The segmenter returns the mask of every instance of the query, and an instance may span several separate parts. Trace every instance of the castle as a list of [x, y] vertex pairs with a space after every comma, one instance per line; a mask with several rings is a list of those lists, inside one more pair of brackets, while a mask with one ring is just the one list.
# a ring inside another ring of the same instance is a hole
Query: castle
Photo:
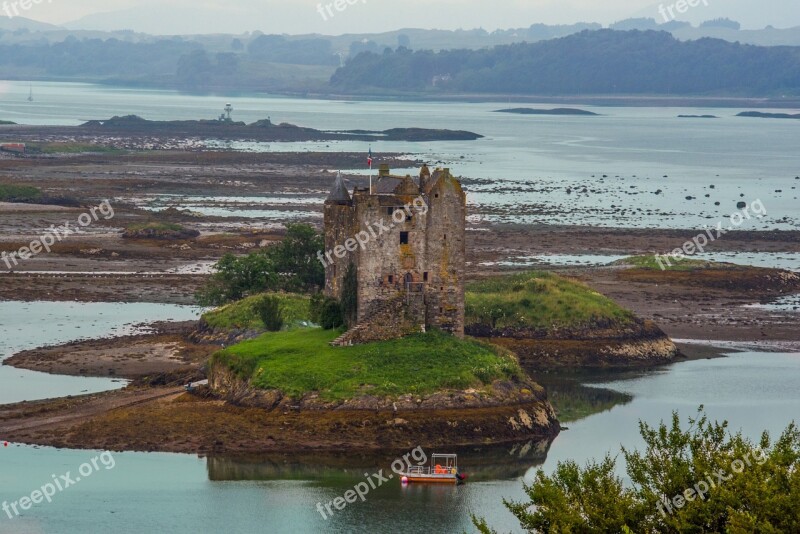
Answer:
[[339, 175], [324, 205], [325, 271], [325, 294], [341, 299], [346, 274], [351, 265], [355, 269], [357, 284], [357, 324], [334, 343], [341, 345], [389, 339], [432, 328], [447, 331], [461, 337], [464, 333], [464, 286], [466, 198], [459, 181], [450, 174], [449, 169], [438, 169], [431, 173], [427, 166], [423, 166], [417, 179], [391, 175], [387, 165], [381, 165], [376, 181], [367, 188], [354, 188], [352, 196]]

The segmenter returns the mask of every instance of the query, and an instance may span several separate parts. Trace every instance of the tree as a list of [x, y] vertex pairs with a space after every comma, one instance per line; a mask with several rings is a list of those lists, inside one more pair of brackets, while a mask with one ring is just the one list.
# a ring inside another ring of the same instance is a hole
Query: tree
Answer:
[[341, 308], [343, 317], [348, 326], [354, 326], [357, 320], [358, 304], [358, 289], [357, 270], [354, 264], [350, 263], [347, 268], [343, 282], [341, 300]]
[[320, 325], [325, 329], [330, 329], [337, 328], [345, 324], [342, 312], [342, 308], [338, 300], [326, 296], [321, 293], [317, 293], [312, 296], [310, 305], [311, 309], [311, 318], [313, 322]]
[[268, 254], [279, 277], [281, 289], [288, 291], [310, 291], [324, 286], [325, 280], [324, 267], [317, 257], [317, 252], [324, 249], [324, 239], [313, 226], [306, 224], [288, 224], [286, 235], [283, 240], [268, 249]]
[[206, 51], [199, 48], [180, 58], [177, 65], [176, 78], [183, 86], [190, 88], [200, 88], [205, 86], [209, 78], [213, 73], [213, 65]]
[[215, 272], [206, 284], [195, 294], [199, 304], [205, 306], [217, 306], [255, 294], [268, 291], [312, 292], [321, 288], [324, 284], [324, 268], [317, 258], [316, 253], [324, 248], [324, 240], [314, 227], [306, 224], [290, 224], [282, 241], [264, 250], [255, 251], [241, 257], [237, 257], [229, 253], [224, 255], [214, 267]]
[[[640, 421], [640, 432], [645, 442], [644, 452], [622, 450], [631, 484], [627, 486], [616, 474], [616, 459], [608, 455], [600, 462], [591, 462], [582, 468], [572, 461], [560, 462], [551, 476], [540, 469], [531, 485], [524, 488], [531, 502], [503, 502], [528, 532], [800, 532], [800, 511], [796, 504], [800, 499], [800, 433], [794, 423], [790, 424], [774, 444], [765, 432], [757, 445], [739, 433], [730, 435], [727, 422], [709, 423], [701, 405], [697, 417], [689, 420], [689, 427], [683, 431], [676, 411], [669, 427], [663, 422], [655, 429]], [[486, 534], [493, 532], [485, 520], [472, 517], [476, 528]]]
[[215, 272], [207, 283], [196, 293], [196, 299], [201, 306], [217, 306], [225, 303], [242, 299], [248, 295], [277, 289], [277, 279], [272, 261], [262, 250], [241, 257], [237, 257], [229, 253], [225, 254], [214, 266]]
[[275, 296], [266, 295], [257, 301], [254, 305], [254, 311], [263, 322], [267, 331], [273, 332], [278, 331], [283, 327], [284, 321], [281, 306], [281, 300]]

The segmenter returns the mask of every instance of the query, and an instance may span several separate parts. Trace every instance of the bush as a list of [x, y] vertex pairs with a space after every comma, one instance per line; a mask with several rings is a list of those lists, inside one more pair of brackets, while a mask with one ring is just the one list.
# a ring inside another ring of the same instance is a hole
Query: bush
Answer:
[[[603, 460], [580, 467], [574, 461], [559, 462], [553, 474], [548, 475], [540, 468], [531, 486], [524, 486], [530, 502], [503, 502], [527, 532], [799, 532], [800, 525], [800, 432], [793, 422], [773, 444], [766, 432], [756, 444], [738, 433], [731, 435], [727, 423], [710, 423], [700, 407], [697, 418], [689, 420], [689, 428], [682, 430], [678, 413], [673, 413], [671, 427], [663, 422], [656, 429], [640, 421], [640, 431], [645, 443], [644, 452], [622, 450], [631, 484], [625, 484], [616, 473], [616, 459], [608, 455]], [[483, 519], [472, 518], [479, 532], [487, 534], [493, 532]]]
[[264, 296], [254, 304], [254, 310], [264, 324], [267, 330], [272, 332], [279, 331], [283, 327], [284, 321], [281, 306], [281, 300], [274, 296]]
[[321, 293], [316, 293], [311, 300], [311, 317], [313, 322], [320, 325], [326, 330], [340, 327], [345, 324], [342, 308], [338, 300], [325, 296]]
[[205, 286], [198, 291], [196, 298], [199, 304], [205, 306], [217, 306], [255, 294], [270, 291], [282, 291], [296, 293], [313, 291], [324, 286], [324, 268], [315, 255], [324, 248], [324, 242], [321, 236], [312, 226], [304, 224], [289, 224], [287, 228], [287, 233], [282, 241], [264, 250], [256, 251], [240, 257], [226, 253], [214, 267], [216, 271]]
[[13, 202], [19, 202], [23, 203], [30, 202], [34, 202], [38, 200], [42, 197], [42, 192], [38, 189], [34, 187], [9, 184], [0, 184], [0, 201]]

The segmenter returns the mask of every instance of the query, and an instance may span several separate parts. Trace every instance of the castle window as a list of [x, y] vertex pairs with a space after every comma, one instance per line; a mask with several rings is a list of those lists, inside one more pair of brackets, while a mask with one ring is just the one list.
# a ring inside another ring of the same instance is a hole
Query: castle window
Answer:
[[447, 235], [445, 233], [443, 236], [443, 240], [446, 240], [447, 239]]
[[334, 277], [336, 276], [336, 266], [335, 263], [332, 267], [333, 278]]
[[395, 211], [393, 207], [389, 207], [388, 209], [387, 207], [387, 215], [392, 216], [394, 212]]
[[409, 232], [401, 232], [400, 235], [400, 243], [401, 245], [408, 244], [409, 242]]
[[439, 196], [439, 194], [437, 193], [433, 196], [436, 198], [440, 197]]
[[393, 275], [389, 275], [388, 278], [388, 282], [389, 284], [393, 284], [394, 282], [394, 277]]
[[411, 221], [413, 217], [413, 215], [411, 214], [407, 214], [406, 219], [406, 221]]
[[424, 272], [423, 275], [423, 280], [424, 282], [428, 282], [428, 272]]
[[443, 309], [441, 306], [439, 309], [439, 313], [443, 313]]

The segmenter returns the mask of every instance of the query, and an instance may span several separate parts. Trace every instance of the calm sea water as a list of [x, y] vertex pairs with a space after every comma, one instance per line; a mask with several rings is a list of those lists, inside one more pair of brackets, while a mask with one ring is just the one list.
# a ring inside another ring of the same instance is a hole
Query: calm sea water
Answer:
[[[76, 125], [86, 120], [133, 114], [155, 120], [216, 118], [227, 101], [233, 103], [235, 119], [250, 122], [270, 116], [273, 122], [287, 122], [327, 130], [359, 129], [380, 130], [397, 127], [466, 129], [486, 136], [478, 141], [415, 143], [382, 142], [372, 145], [377, 157], [384, 151], [408, 152], [433, 164], [439, 162], [466, 178], [469, 200], [490, 221], [635, 227], [698, 228], [723, 222], [736, 210], [736, 202], [762, 200], [768, 216], [746, 221], [740, 229], [797, 228], [800, 224], [800, 151], [796, 150], [800, 133], [800, 121], [735, 118], [742, 109], [717, 108], [583, 107], [601, 116], [522, 116], [493, 112], [498, 109], [516, 106], [512, 103], [333, 101], [258, 96], [244, 97], [191, 96], [169, 91], [134, 90], [82, 84], [35, 83], [35, 102], [27, 102], [28, 82], [0, 82], [0, 118], [20, 123]], [[264, 151], [368, 151], [364, 142], [327, 142], [323, 143], [221, 143], [237, 149]], [[714, 114], [718, 119], [677, 118], [682, 114]]]
[[[197, 318], [199, 307], [137, 303], [127, 304], [101, 303], [0, 301], [0, 361], [20, 351], [83, 339], [134, 334], [142, 330], [136, 325], [161, 320], [189, 320]], [[102, 391], [123, 387], [127, 381], [98, 378], [88, 378], [53, 375], [19, 369], [8, 366], [0, 366], [0, 404]]]

